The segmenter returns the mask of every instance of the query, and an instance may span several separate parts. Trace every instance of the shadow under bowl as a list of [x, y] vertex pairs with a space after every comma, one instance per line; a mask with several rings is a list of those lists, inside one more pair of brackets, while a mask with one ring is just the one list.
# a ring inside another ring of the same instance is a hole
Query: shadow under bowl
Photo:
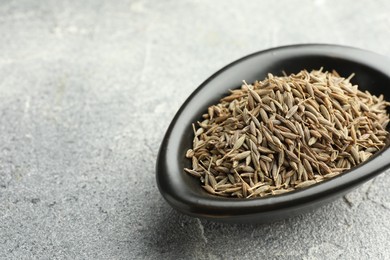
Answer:
[[376, 95], [383, 94], [389, 101], [390, 93], [390, 60], [386, 57], [367, 51], [345, 46], [318, 44], [307, 44], [280, 47], [255, 53], [242, 58], [224, 67], [209, 78], [194, 91], [181, 107], [172, 121], [161, 144], [156, 166], [156, 176], [159, 190], [168, 203], [174, 208], [187, 215], [219, 221], [235, 223], [266, 223], [300, 214], [316, 208], [341, 196], [379, 174], [383, 172], [390, 167], [390, 154], [389, 143], [381, 150], [364, 163], [338, 176], [306, 188], [280, 195], [249, 199], [229, 198], [215, 196], [208, 193], [202, 189], [199, 179], [193, 177], [183, 171], [184, 167], [191, 168], [191, 161], [185, 157], [186, 151], [192, 147], [193, 133], [191, 124], [201, 119], [201, 115], [207, 111], [207, 107], [216, 103], [232, 89], [238, 88], [244, 80], [251, 82], [264, 79], [268, 73], [281, 76], [283, 71], [288, 74], [297, 73], [304, 69], [309, 70], [323, 68], [328, 71], [335, 70], [343, 77], [347, 77], [351, 74], [356, 73], [351, 82], [358, 85], [360, 90], [367, 90]]

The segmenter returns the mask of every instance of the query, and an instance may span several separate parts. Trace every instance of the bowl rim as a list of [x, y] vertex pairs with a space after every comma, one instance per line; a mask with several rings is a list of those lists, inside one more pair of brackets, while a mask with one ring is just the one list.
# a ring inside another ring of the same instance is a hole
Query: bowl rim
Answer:
[[[194, 90], [181, 106], [170, 123], [159, 149], [156, 166], [156, 176], [157, 184], [161, 194], [171, 206], [186, 214], [197, 216], [212, 217], [224, 217], [245, 215], [259, 213], [265, 213], [307, 204], [318, 201], [352, 188], [365, 181], [372, 178], [390, 167], [390, 150], [388, 146], [376, 154], [366, 162], [351, 170], [323, 182], [311, 186], [307, 188], [290, 192], [284, 194], [250, 199], [228, 198], [210, 195], [205, 196], [190, 192], [185, 189], [186, 183], [181, 183], [185, 186], [177, 190], [178, 180], [171, 179], [176, 173], [169, 164], [171, 158], [178, 155], [171, 154], [176, 150], [168, 148], [175, 143], [174, 131], [179, 127], [183, 127], [176, 124], [182, 115], [183, 111], [198, 93], [205, 88], [212, 81], [227, 71], [233, 66], [237, 66], [251, 58], [272, 53], [292, 53], [323, 56], [335, 55], [339, 58], [362, 64], [382, 73], [390, 78], [390, 59], [386, 57], [373, 52], [349, 46], [330, 44], [317, 44], [302, 44], [288, 45], [267, 49], [249, 54], [232, 62], [215, 72]], [[181, 168], [180, 174], [184, 174]], [[283, 59], [282, 55], [279, 59]]]

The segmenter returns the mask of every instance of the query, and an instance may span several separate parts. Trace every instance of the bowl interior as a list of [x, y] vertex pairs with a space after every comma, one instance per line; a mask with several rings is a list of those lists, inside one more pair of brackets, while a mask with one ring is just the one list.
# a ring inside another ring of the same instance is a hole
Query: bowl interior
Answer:
[[[262, 80], [270, 73], [277, 75], [296, 73], [304, 69], [309, 70], [322, 68], [328, 71], [336, 70], [343, 77], [347, 77], [353, 73], [356, 73], [351, 82], [358, 85], [360, 90], [367, 90], [371, 93], [377, 95], [383, 94], [388, 101], [390, 96], [390, 80], [389, 75], [369, 64], [359, 62], [359, 58], [363, 57], [344, 57], [341, 55], [332, 55], [328, 53], [322, 54], [313, 54], [309, 53], [305, 54], [287, 55], [277, 51], [269, 53], [261, 54], [258, 56], [250, 56], [246, 59], [240, 60], [228, 66], [203, 84], [190, 98], [187, 109], [182, 112], [186, 114], [184, 121], [180, 123], [185, 125], [183, 135], [179, 137], [180, 141], [179, 149], [177, 155], [177, 164], [180, 169], [191, 167], [191, 162], [184, 157], [185, 152], [192, 147], [193, 133], [191, 123], [201, 120], [201, 115], [207, 111], [207, 107], [218, 102], [220, 98], [228, 94], [229, 89], [238, 88], [241, 84], [243, 79], [249, 83], [258, 80]], [[224, 200], [227, 198], [210, 195], [201, 188], [199, 180], [187, 174], [182, 174], [182, 180], [191, 193], [195, 193], [203, 197]]]

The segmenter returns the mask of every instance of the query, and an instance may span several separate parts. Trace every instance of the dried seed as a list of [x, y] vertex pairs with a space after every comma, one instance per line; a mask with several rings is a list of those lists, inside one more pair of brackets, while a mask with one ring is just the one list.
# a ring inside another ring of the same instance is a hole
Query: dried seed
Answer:
[[313, 173], [313, 169], [312, 169], [311, 165], [307, 159], [304, 159], [303, 162], [303, 164], [307, 172], [312, 173]]
[[196, 177], [201, 177], [201, 174], [198, 172], [194, 170], [186, 168], [184, 168], [185, 171], [190, 174]]
[[186, 153], [186, 157], [188, 158], [192, 158], [194, 155], [194, 151], [192, 149], [188, 149]]
[[274, 195], [278, 195], [286, 193], [291, 191], [294, 189], [282, 189], [278, 190], [273, 190], [272, 193]]
[[324, 118], [320, 117], [318, 118], [316, 118], [318, 123], [325, 125], [325, 126], [329, 126], [333, 127], [333, 124], [329, 121]]
[[312, 185], [316, 183], [316, 181], [314, 180], [309, 180], [302, 182], [296, 185], [295, 184], [295, 188], [304, 188]]
[[266, 185], [262, 186], [256, 189], [253, 193], [253, 195], [256, 195], [267, 191], [271, 188], [270, 187], [269, 185]]
[[288, 150], [284, 151], [286, 152], [288, 157], [295, 162], [299, 162], [300, 161], [298, 157], [292, 152]]
[[210, 186], [209, 185], [206, 185], [202, 186], [206, 191], [212, 194], [215, 194], [215, 190]]
[[255, 106], [254, 100], [251, 94], [248, 94], [248, 108], [251, 110], [253, 110]]
[[233, 150], [237, 150], [241, 147], [245, 140], [246, 136], [245, 134], [241, 136], [235, 143], [233, 147]]
[[270, 154], [270, 153], [274, 153], [276, 152], [272, 150], [267, 148], [268, 147], [258, 146], [257, 148], [261, 153], [265, 153]]
[[308, 141], [308, 145], [311, 146], [317, 142], [317, 138], [315, 137], [311, 137]]
[[240, 161], [240, 160], [244, 159], [249, 156], [251, 152], [250, 151], [246, 151], [241, 153], [240, 153], [234, 156], [233, 159], [235, 161]]
[[227, 174], [229, 180], [233, 185], [235, 182], [235, 180], [233, 175], [231, 174]]
[[308, 111], [305, 111], [304, 113], [306, 116], [307, 117], [311, 119], [315, 122], [318, 123], [319, 119], [320, 118], [318, 118], [312, 113]]
[[309, 82], [306, 82], [306, 89], [308, 93], [311, 97], [315, 98], [315, 96], [312, 86]]
[[216, 185], [216, 189], [220, 188], [221, 186], [226, 184], [228, 180], [228, 177], [224, 177], [223, 179], [219, 181]]
[[330, 120], [330, 115], [328, 110], [324, 105], [320, 105], [320, 111], [322, 115], [326, 120]]
[[249, 91], [255, 101], [261, 104], [262, 102], [261, 98], [260, 98], [259, 94], [250, 88], [249, 87]]
[[289, 132], [280, 131], [280, 134], [285, 137], [291, 139], [296, 139], [300, 137], [299, 135]]
[[260, 159], [265, 161], [268, 162], [272, 162], [273, 160], [273, 159], [267, 156], [263, 155], [262, 156], [261, 154]]
[[268, 115], [263, 108], [260, 108], [259, 113], [260, 111], [260, 115], [262, 119], [265, 123], [268, 123], [269, 119]]
[[225, 193], [230, 193], [238, 191], [242, 189], [242, 187], [231, 187], [233, 188], [228, 188], [222, 191]]
[[354, 146], [352, 146], [351, 149], [351, 153], [357, 165], [360, 161], [360, 158], [357, 148]]
[[287, 118], [285, 119], [288, 119], [292, 117], [297, 111], [298, 109], [298, 105], [296, 105], [292, 107], [291, 108], [288, 112], [285, 117]]

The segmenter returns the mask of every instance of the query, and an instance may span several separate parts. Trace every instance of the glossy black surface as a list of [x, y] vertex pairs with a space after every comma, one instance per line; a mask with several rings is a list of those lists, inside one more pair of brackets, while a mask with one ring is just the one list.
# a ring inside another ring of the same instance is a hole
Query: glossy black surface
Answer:
[[335, 70], [344, 77], [348, 77], [352, 73], [356, 73], [351, 83], [358, 84], [360, 89], [369, 91], [374, 94], [384, 94], [388, 101], [390, 97], [390, 59], [370, 52], [345, 46], [311, 44], [280, 47], [255, 53], [233, 62], [214, 74], [195, 90], [178, 111], [167, 131], [159, 152], [156, 168], [156, 176], [159, 189], [162, 195], [172, 207], [188, 215], [226, 222], [251, 223], [256, 223], [268, 222], [292, 216], [313, 209], [346, 193], [352, 189], [381, 173], [390, 166], [390, 150], [387, 146], [368, 161], [352, 170], [334, 178], [304, 189], [281, 195], [250, 199], [224, 198], [208, 194], [201, 187], [199, 180], [183, 172], [183, 167], [190, 167], [190, 161], [185, 158], [185, 153], [192, 145], [193, 135], [191, 124], [199, 120], [209, 105], [214, 104], [231, 89], [239, 87], [243, 79], [249, 82], [264, 79], [269, 72], [275, 75], [282, 75], [282, 70], [289, 74], [298, 72], [303, 69], [311, 70], [322, 67], [326, 70]]

